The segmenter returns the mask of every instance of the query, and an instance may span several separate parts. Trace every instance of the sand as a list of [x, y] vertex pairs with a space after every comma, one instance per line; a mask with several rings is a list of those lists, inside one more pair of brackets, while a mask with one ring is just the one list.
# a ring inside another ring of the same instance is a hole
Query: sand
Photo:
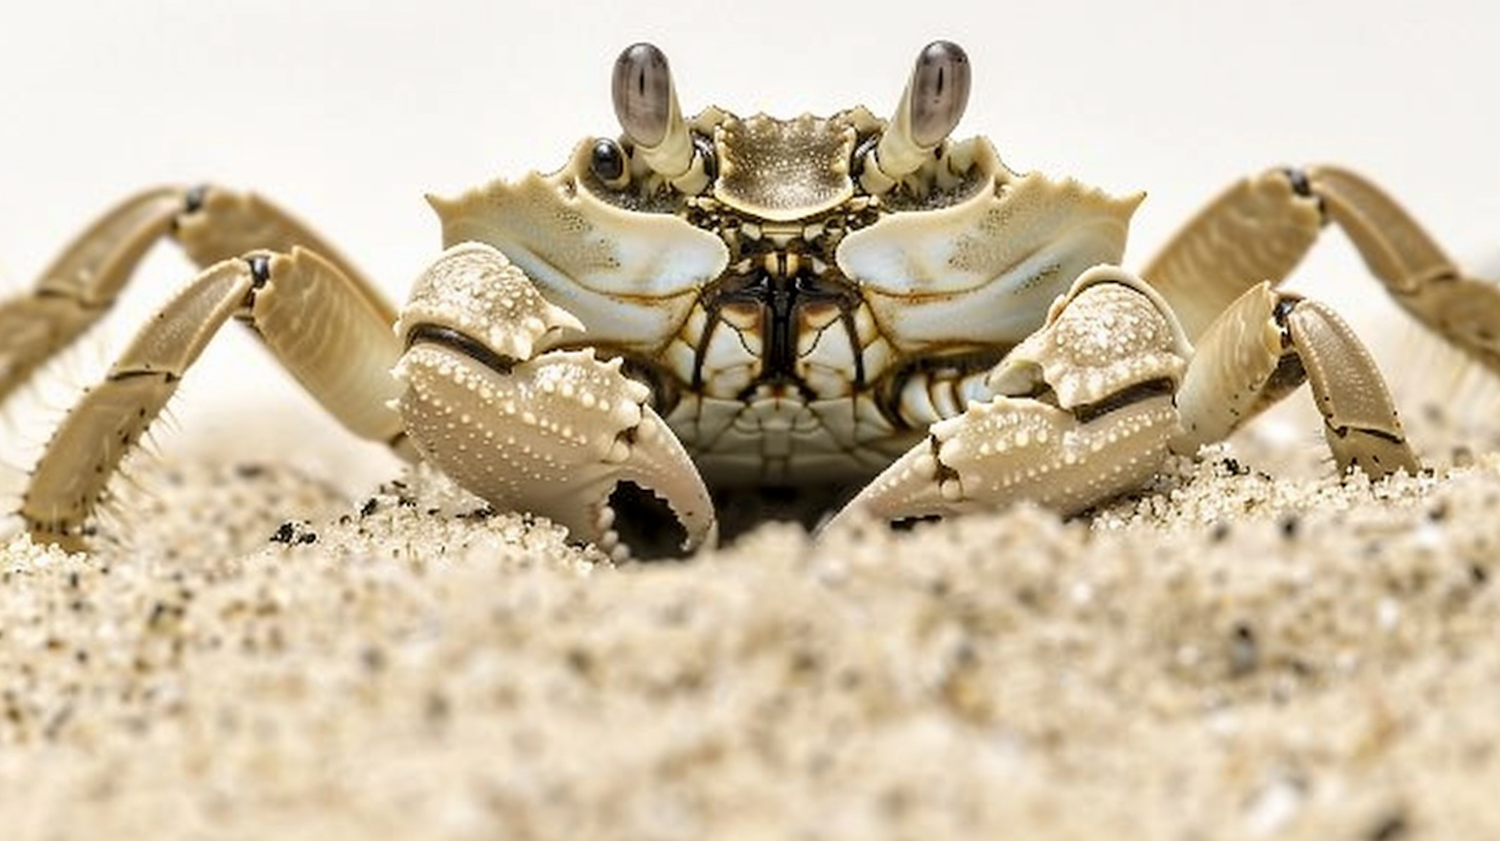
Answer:
[[510, 514], [483, 515], [477, 502], [425, 469], [355, 494], [287, 459], [161, 455], [139, 460], [91, 554], [69, 556], [13, 536], [0, 552], [0, 824], [5, 838], [817, 839], [913, 838], [1440, 839], [1500, 837], [1500, 464], [1486, 431], [1423, 444], [1433, 473], [1378, 482], [1331, 477], [1312, 446], [1280, 459], [1275, 439], [1255, 439], [1174, 462], [1154, 486], [1087, 519], [1067, 522], [1031, 506], [896, 533], [868, 524], [813, 540], [796, 527], [768, 525], [733, 545], [681, 563], [611, 565], [546, 522]]

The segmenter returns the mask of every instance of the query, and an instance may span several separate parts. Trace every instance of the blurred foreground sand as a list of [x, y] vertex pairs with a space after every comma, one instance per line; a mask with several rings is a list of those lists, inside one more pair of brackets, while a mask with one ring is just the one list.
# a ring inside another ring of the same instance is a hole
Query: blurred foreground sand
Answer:
[[1500, 836], [1500, 458], [1429, 442], [1434, 475], [1377, 483], [1331, 479], [1310, 446], [1275, 471], [1253, 441], [1179, 463], [1150, 491], [1077, 523], [1029, 507], [893, 534], [874, 526], [812, 540], [795, 528], [771, 526], [689, 563], [613, 566], [567, 545], [558, 529], [514, 515], [473, 516], [478, 503], [425, 471], [353, 497], [281, 460], [144, 459], [93, 556], [67, 556], [12, 538], [0, 552], [0, 824], [5, 838], [505, 838], [1250, 838], [1439, 839]]

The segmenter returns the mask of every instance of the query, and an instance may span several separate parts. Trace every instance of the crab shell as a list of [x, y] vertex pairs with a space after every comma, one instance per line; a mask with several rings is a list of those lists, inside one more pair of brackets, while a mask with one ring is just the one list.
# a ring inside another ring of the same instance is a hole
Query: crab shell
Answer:
[[[874, 196], [862, 187], [857, 170], [861, 140], [879, 135], [886, 125], [861, 106], [827, 118], [739, 117], [708, 108], [690, 123], [695, 135], [712, 139], [716, 163], [697, 194], [684, 194], [638, 166], [626, 191], [613, 190], [590, 171], [591, 140], [582, 143], [561, 171], [496, 182], [451, 199], [428, 198], [441, 218], [445, 247], [476, 241], [500, 250], [568, 320], [557, 323], [547, 347], [624, 358], [653, 391], [652, 399], [710, 486], [862, 484], [918, 441], [933, 418], [915, 418], [901, 403], [899, 375], [919, 361], [978, 354], [992, 363], [1042, 325], [1051, 304], [1091, 265], [1120, 262], [1138, 195], [1117, 199], [1084, 184], [1007, 170], [986, 138], [944, 143], [928, 164], [906, 178], [907, 189]], [[771, 307], [724, 307], [724, 289], [746, 273], [752, 243], [756, 260], [794, 260], [841, 304], [799, 307], [790, 315], [789, 369], [770, 379]]]

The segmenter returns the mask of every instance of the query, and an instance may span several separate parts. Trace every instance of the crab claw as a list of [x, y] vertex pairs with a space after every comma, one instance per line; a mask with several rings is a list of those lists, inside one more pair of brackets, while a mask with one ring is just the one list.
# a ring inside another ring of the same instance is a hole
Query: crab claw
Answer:
[[1011, 352], [990, 374], [988, 386], [998, 395], [971, 404], [961, 415], [933, 424], [928, 437], [879, 474], [832, 522], [858, 511], [886, 520], [965, 514], [1024, 499], [1073, 514], [1145, 482], [1166, 457], [1170, 440], [1181, 430], [1173, 396], [1191, 350], [1163, 300], [1146, 284], [1114, 267], [1096, 267], [1078, 278], [1071, 291], [1053, 305], [1046, 325]]
[[1167, 454], [1167, 442], [1179, 426], [1170, 395], [1158, 395], [1115, 410], [1108, 417], [1086, 422], [1066, 411], [1029, 398], [1000, 397], [975, 405], [962, 415], [934, 425], [927, 440], [903, 455], [874, 480], [830, 522], [828, 528], [858, 512], [887, 521], [933, 516], [952, 516], [988, 510], [1025, 499], [1065, 513], [1074, 513], [1143, 483], [1158, 467]]
[[569, 332], [582, 330], [575, 318], [543, 299], [526, 275], [490, 246], [464, 243], [449, 250], [420, 280], [397, 328], [408, 348], [394, 373], [408, 386], [397, 404], [420, 451], [459, 484], [502, 510], [522, 510], [546, 516], [619, 558], [629, 553], [615, 530], [610, 495], [620, 481], [630, 481], [662, 497], [686, 530], [685, 550], [717, 539], [711, 498], [688, 454], [665, 422], [648, 406], [649, 388], [623, 375], [619, 358], [601, 362], [592, 351], [555, 349]]

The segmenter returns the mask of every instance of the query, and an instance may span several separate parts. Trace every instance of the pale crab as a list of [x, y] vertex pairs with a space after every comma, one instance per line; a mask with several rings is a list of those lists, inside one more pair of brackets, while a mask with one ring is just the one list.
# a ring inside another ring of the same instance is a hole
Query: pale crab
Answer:
[[739, 117], [714, 107], [685, 119], [663, 53], [647, 43], [627, 47], [613, 67], [613, 98], [623, 137], [584, 141], [561, 171], [485, 186], [452, 200], [433, 199], [447, 249], [420, 279], [401, 313], [317, 235], [261, 198], [219, 189], [152, 189], [118, 205], [68, 247], [31, 293], [0, 304], [0, 400], [107, 310], [145, 250], [172, 237], [204, 270], [139, 333], [106, 377], [66, 417], [35, 468], [20, 513], [34, 538], [76, 545], [122, 456], [136, 443], [205, 346], [231, 317], [251, 326], [280, 362], [351, 431], [428, 461], [496, 508], [544, 515], [613, 553], [625, 548], [612, 495], [623, 482], [651, 490], [680, 522], [688, 549], [717, 539], [715, 500], [791, 490], [810, 521], [833, 509], [892, 520], [987, 510], [1023, 498], [1075, 513], [1144, 483], [1168, 457], [1220, 439], [1305, 380], [1312, 388], [1337, 466], [1376, 476], [1418, 469], [1381, 376], [1355, 334], [1326, 306], [1275, 290], [1330, 220], [1344, 229], [1386, 289], [1423, 323], [1493, 368], [1500, 368], [1500, 300], [1493, 285], [1464, 276], [1403, 210], [1371, 184], [1342, 169], [1275, 170], [1230, 186], [1137, 275], [1118, 267], [1138, 195], [1117, 198], [1076, 181], [1009, 171], [986, 138], [949, 139], [967, 104], [971, 69], [962, 49], [942, 40], [923, 49], [890, 121], [857, 106], [829, 117]]

